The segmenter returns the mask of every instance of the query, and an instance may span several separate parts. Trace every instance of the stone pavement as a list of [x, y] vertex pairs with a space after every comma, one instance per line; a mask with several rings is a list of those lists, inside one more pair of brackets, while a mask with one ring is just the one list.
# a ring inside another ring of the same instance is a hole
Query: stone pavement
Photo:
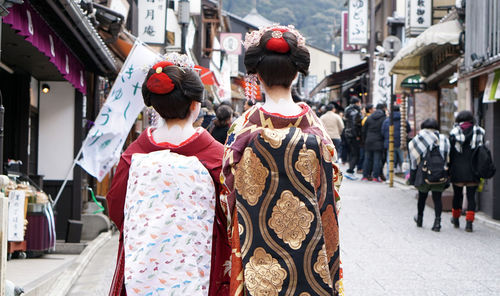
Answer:
[[461, 229], [454, 229], [450, 222], [450, 213], [442, 213], [442, 230], [438, 233], [431, 231], [435, 210], [425, 207], [423, 228], [417, 228], [413, 220], [416, 210], [416, 191], [407, 186], [396, 184], [394, 188], [389, 188], [387, 184], [380, 183], [344, 180], [340, 191], [342, 200], [340, 216], [341, 242], [341, 250], [344, 272], [344, 283], [346, 295], [350, 296], [403, 295], [500, 295], [500, 230], [475, 222], [473, 233], [464, 232], [465, 218], [461, 218]]
[[118, 240], [119, 236], [117, 231], [111, 238], [108, 242], [107, 242], [98, 250], [76, 282], [72, 287], [70, 291], [67, 295], [70, 296], [104, 296], [108, 295], [110, 285], [111, 285], [115, 267], [118, 244]]
[[[436, 233], [430, 230], [434, 217], [433, 209], [426, 206], [423, 228], [417, 228], [413, 220], [416, 210], [415, 190], [410, 187], [397, 184], [391, 189], [387, 184], [344, 180], [341, 188], [342, 206], [340, 216], [341, 242], [341, 250], [344, 272], [344, 285], [347, 296], [358, 296], [453, 295], [479, 296], [486, 295], [500, 295], [500, 230], [489, 227], [482, 223], [474, 223], [474, 233], [466, 233], [463, 228], [464, 220], [460, 229], [454, 229], [449, 221], [451, 213], [442, 213], [442, 232]], [[114, 269], [118, 237], [116, 233], [96, 254], [70, 292], [70, 296], [94, 296], [107, 295]]]

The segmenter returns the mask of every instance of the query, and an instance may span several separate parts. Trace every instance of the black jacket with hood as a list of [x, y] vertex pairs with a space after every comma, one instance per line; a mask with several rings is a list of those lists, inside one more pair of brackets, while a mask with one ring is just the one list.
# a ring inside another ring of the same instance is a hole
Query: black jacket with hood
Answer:
[[383, 123], [386, 117], [384, 110], [377, 109], [374, 113], [369, 116], [365, 123], [363, 127], [363, 131], [364, 149], [369, 151], [378, 150], [384, 150], [384, 138], [381, 129]]

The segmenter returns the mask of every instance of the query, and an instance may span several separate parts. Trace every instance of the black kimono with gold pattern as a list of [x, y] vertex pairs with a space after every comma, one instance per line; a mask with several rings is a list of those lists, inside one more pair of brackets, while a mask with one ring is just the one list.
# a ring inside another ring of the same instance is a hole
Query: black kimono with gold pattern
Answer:
[[238, 119], [229, 132], [224, 158], [222, 178], [227, 190], [227, 199], [223, 200], [232, 226], [228, 230], [232, 246], [230, 295], [311, 295], [343, 295], [339, 251], [339, 237], [337, 211], [338, 194], [335, 184], [340, 182], [339, 170], [332, 162], [335, 156], [335, 149], [319, 120], [306, 104], [300, 104], [304, 111], [296, 117], [286, 117], [265, 112], [262, 108], [255, 106]]

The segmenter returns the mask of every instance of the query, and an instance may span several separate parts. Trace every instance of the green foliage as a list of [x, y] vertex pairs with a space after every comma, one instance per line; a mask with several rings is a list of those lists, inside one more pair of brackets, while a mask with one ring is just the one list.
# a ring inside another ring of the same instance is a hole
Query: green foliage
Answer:
[[[305, 36], [308, 43], [324, 50], [331, 51], [333, 42], [337, 45], [338, 50], [338, 40], [334, 40], [333, 36], [334, 32], [340, 28], [341, 20], [341, 11], [345, 9], [344, 6], [345, 0], [309, 0], [305, 1], [291, 0], [257, 0], [257, 10], [261, 15], [270, 20], [284, 25], [293, 24]], [[227, 0], [223, 2], [223, 9], [241, 17], [245, 16], [251, 11], [254, 1], [244, 0]]]

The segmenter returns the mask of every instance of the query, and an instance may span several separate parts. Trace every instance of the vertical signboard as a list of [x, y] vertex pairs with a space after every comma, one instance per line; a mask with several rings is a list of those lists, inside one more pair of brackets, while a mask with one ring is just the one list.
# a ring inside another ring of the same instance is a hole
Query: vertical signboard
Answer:
[[413, 37], [417, 36], [428, 28], [432, 25], [432, 0], [406, 0], [407, 7], [406, 14], [406, 25], [405, 23], [406, 35], [409, 37]]
[[388, 69], [389, 63], [388, 61], [380, 59], [374, 59], [374, 68], [373, 91], [373, 104], [375, 105], [379, 103], [384, 103], [388, 106], [390, 105], [391, 85], [391, 81]]
[[146, 43], [163, 44], [165, 43], [166, 27], [165, 29], [166, 22], [167, 0], [157, 0], [153, 1], [149, 0], [138, 0], [138, 34], [139, 39]]
[[25, 209], [25, 201], [26, 203], [25, 195], [25, 191], [19, 190], [13, 190], [9, 192], [8, 224], [8, 241], [15, 241], [19, 242], [24, 240], [24, 227], [25, 215], [24, 217]]
[[348, 43], [352, 45], [356, 44], [363, 45], [368, 44], [368, 0], [349, 0], [348, 23]]
[[354, 46], [348, 43], [348, 27], [349, 29], [348, 20], [348, 11], [343, 11], [342, 14], [342, 20], [341, 39], [341, 45], [342, 51], [352, 51], [357, 50], [357, 46]]

